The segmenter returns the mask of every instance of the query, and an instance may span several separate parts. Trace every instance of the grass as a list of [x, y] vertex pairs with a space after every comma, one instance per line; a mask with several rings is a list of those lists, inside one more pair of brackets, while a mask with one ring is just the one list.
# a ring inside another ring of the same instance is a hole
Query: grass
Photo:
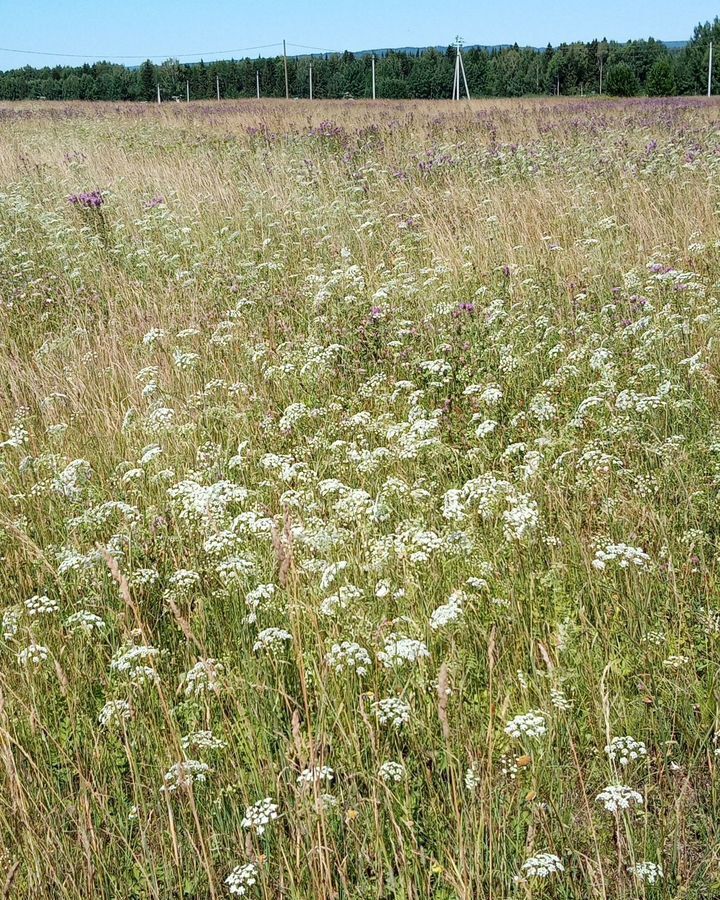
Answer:
[[[0, 599], [0, 841], [5, 897], [216, 898], [235, 886], [258, 898], [694, 898], [720, 897], [717, 820], [720, 419], [717, 343], [720, 330], [720, 135], [716, 102], [683, 101], [526, 101], [451, 103], [237, 103], [143, 106], [24, 104], [0, 107], [0, 384]], [[635, 790], [628, 809], [609, 811], [597, 796], [612, 784]], [[604, 748], [625, 735], [641, 745], [626, 766]], [[551, 853], [564, 868], [544, 876], [529, 859]], [[264, 825], [247, 809], [266, 797], [278, 808]], [[101, 190], [100, 207], [67, 197]], [[383, 699], [404, 722], [382, 722]], [[531, 730], [513, 738], [515, 716]]]

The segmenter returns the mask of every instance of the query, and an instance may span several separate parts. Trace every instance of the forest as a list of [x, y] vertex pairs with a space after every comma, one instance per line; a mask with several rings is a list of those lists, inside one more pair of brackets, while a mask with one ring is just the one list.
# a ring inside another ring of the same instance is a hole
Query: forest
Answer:
[[[720, 51], [720, 19], [698, 25], [686, 45], [667, 44], [653, 38], [617, 43], [606, 39], [563, 44], [542, 50], [515, 45], [501, 48], [470, 47], [463, 52], [469, 90], [473, 97], [514, 97], [555, 94], [568, 95], [658, 96], [689, 95], [706, 93], [710, 44], [712, 40]], [[149, 60], [134, 68], [106, 61], [78, 66], [28, 67], [0, 72], [0, 100], [65, 100], [150, 101], [167, 100], [216, 98], [218, 88], [223, 99], [256, 97], [258, 79], [262, 97], [285, 97], [285, 60], [283, 56], [186, 63], [171, 58], [158, 65]], [[447, 50], [387, 51], [376, 57], [376, 95], [380, 98], [409, 99], [447, 99], [451, 98], [456, 48], [450, 45]], [[308, 97], [312, 65], [313, 96], [318, 99], [372, 97], [372, 54], [343, 53], [287, 58], [288, 96]], [[720, 87], [720, 74], [716, 74], [713, 87]]]

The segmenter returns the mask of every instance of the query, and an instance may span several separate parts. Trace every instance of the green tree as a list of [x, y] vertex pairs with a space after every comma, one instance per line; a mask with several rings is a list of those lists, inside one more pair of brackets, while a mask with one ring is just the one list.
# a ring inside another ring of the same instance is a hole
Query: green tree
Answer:
[[613, 96], [620, 96], [625, 97], [636, 96], [639, 90], [639, 81], [632, 68], [626, 63], [622, 62], [614, 65], [608, 69], [605, 87], [606, 92]]
[[665, 56], [658, 59], [654, 62], [648, 74], [646, 85], [646, 90], [649, 96], [670, 96], [675, 94], [676, 90], [674, 66], [669, 56]]
[[150, 60], [146, 60], [141, 66], [139, 71], [140, 89], [140, 99], [147, 100], [153, 100], [156, 95], [156, 89], [157, 79], [156, 68]]

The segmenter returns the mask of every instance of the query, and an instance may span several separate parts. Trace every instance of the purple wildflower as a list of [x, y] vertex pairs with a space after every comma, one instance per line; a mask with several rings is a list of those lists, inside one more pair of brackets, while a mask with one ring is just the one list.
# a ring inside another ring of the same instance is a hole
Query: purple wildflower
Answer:
[[102, 193], [98, 190], [70, 195], [68, 198], [68, 202], [75, 206], [87, 208], [98, 209], [103, 205], [104, 201]]

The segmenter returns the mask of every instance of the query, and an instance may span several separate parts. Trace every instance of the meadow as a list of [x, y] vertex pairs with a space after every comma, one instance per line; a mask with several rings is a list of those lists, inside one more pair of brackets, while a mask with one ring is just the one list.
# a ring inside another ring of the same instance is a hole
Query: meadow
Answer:
[[0, 898], [213, 898], [394, 900], [720, 898], [720, 600], [718, 588], [720, 541], [720, 104], [702, 99], [608, 101], [560, 99], [458, 103], [261, 101], [150, 105], [0, 104]]

